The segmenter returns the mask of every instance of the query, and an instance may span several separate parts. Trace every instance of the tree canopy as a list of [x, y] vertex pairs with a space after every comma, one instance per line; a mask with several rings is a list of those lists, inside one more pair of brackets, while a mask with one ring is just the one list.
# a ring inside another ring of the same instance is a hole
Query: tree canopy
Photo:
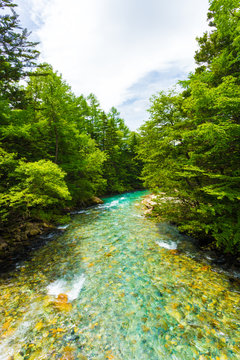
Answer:
[[[146, 187], [165, 193], [164, 198], [155, 209], [163, 218], [178, 224], [180, 230], [203, 239], [209, 238], [219, 247], [229, 252], [240, 251], [240, 215], [239, 211], [240, 189], [240, 89], [240, 12], [238, 0], [210, 0], [208, 16], [210, 30], [197, 39], [199, 48], [195, 55], [196, 69], [186, 80], [179, 82], [181, 89], [161, 92], [151, 97], [150, 118], [141, 128], [140, 134], [129, 130], [117, 109], [112, 107], [108, 113], [104, 111], [94, 94], [76, 96], [60, 74], [49, 64], [37, 64], [38, 52], [36, 48], [37, 43], [30, 41], [28, 31], [22, 28], [12, 0], [0, 0], [0, 7], [3, 11], [0, 20], [0, 160], [0, 215], [3, 228], [15, 220], [33, 219], [54, 220], [62, 209], [85, 204], [95, 195], [133, 190], [143, 185], [139, 177], [143, 166], [141, 178]], [[25, 85], [20, 85], [20, 79], [25, 79]]]
[[[3, 11], [0, 20], [0, 34], [1, 38], [0, 53], [0, 116], [1, 120], [0, 131], [0, 170], [1, 184], [0, 189], [1, 221], [4, 227], [16, 220], [31, 219], [54, 220], [57, 214], [61, 214], [61, 209], [85, 205], [95, 195], [131, 190], [142, 185], [138, 178], [140, 174], [140, 162], [136, 159], [136, 147], [139, 136], [128, 129], [118, 111], [113, 107], [109, 113], [104, 112], [93, 93], [86, 97], [82, 95], [77, 97], [59, 73], [48, 64], [36, 64], [39, 53], [36, 49], [37, 44], [28, 40], [30, 35], [26, 29], [22, 29], [16, 10], [16, 5], [10, 0], [0, 0], [0, 7]], [[20, 85], [20, 79], [25, 79], [25, 85]]]
[[240, 126], [239, 122], [240, 104], [240, 74], [239, 70], [240, 48], [240, 31], [239, 22], [240, 16], [239, 1], [217, 0], [211, 0], [208, 16], [212, 30], [198, 39], [199, 49], [196, 53], [195, 58], [197, 65], [195, 72], [189, 75], [188, 80], [180, 82], [183, 88], [182, 92], [161, 92], [151, 98], [150, 119], [141, 128], [142, 139], [139, 149], [139, 157], [144, 162], [143, 177], [146, 186], [165, 192], [171, 198], [171, 202], [162, 202], [159, 206], [158, 212], [165, 218], [178, 224], [181, 230], [202, 238], [210, 237], [220, 247], [228, 251], [233, 252], [240, 249], [240, 214], [239, 210], [240, 192]]

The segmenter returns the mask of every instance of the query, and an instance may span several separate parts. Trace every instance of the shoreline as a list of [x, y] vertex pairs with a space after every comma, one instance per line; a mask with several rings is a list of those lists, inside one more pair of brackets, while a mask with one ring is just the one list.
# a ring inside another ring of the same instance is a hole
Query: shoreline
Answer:
[[[25, 221], [20, 221], [7, 227], [0, 235], [0, 275], [9, 271], [15, 268], [17, 263], [28, 259], [34, 251], [43, 246], [48, 242], [52, 240], [57, 236], [64, 232], [65, 228], [59, 228], [59, 224], [48, 223], [37, 219], [29, 219]], [[86, 209], [92, 206], [104, 203], [100, 198], [94, 196], [81, 207], [76, 208], [79, 209]], [[71, 216], [73, 209], [68, 208], [68, 209], [63, 210], [63, 214]]]
[[[199, 239], [194, 239], [198, 243], [197, 247], [199, 252], [203, 254], [204, 259], [208, 261], [209, 265], [213, 265], [218, 267], [220, 271], [230, 271], [235, 282], [236, 278], [239, 282], [240, 287], [240, 255], [238, 254], [225, 253], [219, 249], [215, 245], [213, 248], [213, 243], [209, 242], [203, 242]], [[150, 194], [145, 196], [141, 203], [142, 207], [144, 216], [148, 217], [153, 221], [159, 222], [163, 221], [160, 214], [153, 214], [154, 206], [157, 205], [156, 199], [160, 197], [154, 194]], [[170, 201], [175, 198], [164, 197], [164, 193], [160, 193], [161, 197], [160, 199]], [[171, 224], [177, 228], [178, 228], [177, 224]], [[238, 275], [234, 276], [234, 272], [238, 272]], [[181, 234], [186, 235], [192, 238], [188, 234], [183, 233]], [[211, 245], [211, 248], [208, 246]]]

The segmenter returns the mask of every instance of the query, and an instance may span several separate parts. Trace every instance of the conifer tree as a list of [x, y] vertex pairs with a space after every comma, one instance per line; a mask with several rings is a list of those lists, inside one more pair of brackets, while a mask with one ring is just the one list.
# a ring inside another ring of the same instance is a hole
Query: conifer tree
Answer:
[[24, 94], [19, 87], [18, 82], [20, 79], [26, 77], [29, 73], [32, 67], [36, 66], [36, 60], [40, 54], [36, 49], [37, 43], [28, 40], [30, 33], [28, 33], [27, 29], [23, 29], [20, 25], [19, 16], [15, 11], [16, 4], [14, 4], [12, 0], [0, 0], [0, 10], [4, 13], [0, 15], [0, 96], [8, 99], [16, 106], [20, 106], [23, 101]]

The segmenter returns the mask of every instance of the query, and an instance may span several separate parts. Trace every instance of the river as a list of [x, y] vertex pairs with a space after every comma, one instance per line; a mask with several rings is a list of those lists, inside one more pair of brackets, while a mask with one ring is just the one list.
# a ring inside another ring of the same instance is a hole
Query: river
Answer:
[[70, 224], [66, 225], [63, 234], [36, 251], [29, 260], [19, 263], [16, 269], [0, 277], [0, 360], [38, 360], [42, 359], [81, 360], [172, 360], [212, 359], [219, 360], [240, 359], [240, 306], [240, 289], [230, 281], [227, 274], [210, 265], [199, 256], [193, 241], [185, 236], [179, 234], [176, 228], [167, 224], [157, 224], [143, 216], [139, 204], [145, 192], [135, 192], [105, 199], [105, 203], [90, 209], [80, 211], [74, 215]]

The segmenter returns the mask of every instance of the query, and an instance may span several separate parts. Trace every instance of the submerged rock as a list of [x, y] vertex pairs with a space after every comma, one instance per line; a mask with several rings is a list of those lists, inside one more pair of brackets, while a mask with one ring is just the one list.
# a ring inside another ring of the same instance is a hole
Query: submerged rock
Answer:
[[74, 360], [76, 359], [74, 355], [74, 349], [69, 346], [66, 346], [64, 349], [64, 353], [62, 357], [61, 356], [60, 360]]
[[59, 294], [57, 298], [57, 299], [54, 304], [57, 309], [61, 311], [70, 311], [72, 308], [72, 304], [70, 303], [68, 303], [68, 296], [65, 294]]
[[68, 296], [65, 294], [59, 294], [57, 300], [64, 303], [68, 302]]

